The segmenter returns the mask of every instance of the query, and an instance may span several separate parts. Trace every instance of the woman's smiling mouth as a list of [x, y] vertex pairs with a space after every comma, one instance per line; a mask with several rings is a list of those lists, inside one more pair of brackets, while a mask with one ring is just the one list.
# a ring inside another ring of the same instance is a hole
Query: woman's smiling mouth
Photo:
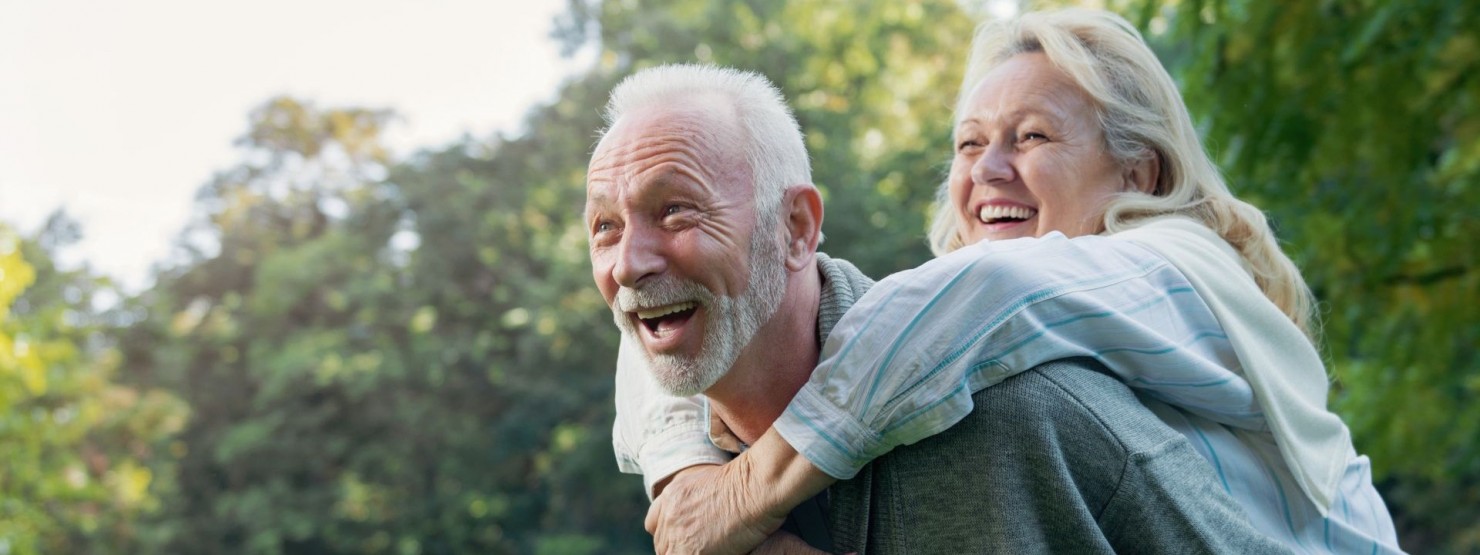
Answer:
[[979, 221], [986, 224], [1015, 223], [1030, 219], [1037, 214], [1037, 210], [1022, 206], [995, 204], [982, 205], [977, 214]]

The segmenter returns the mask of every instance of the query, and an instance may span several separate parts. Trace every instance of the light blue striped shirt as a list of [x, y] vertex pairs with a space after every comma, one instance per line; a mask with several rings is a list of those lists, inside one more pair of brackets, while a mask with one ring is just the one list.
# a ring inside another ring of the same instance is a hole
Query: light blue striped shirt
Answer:
[[[945, 431], [972, 410], [971, 394], [1044, 362], [1076, 356], [1094, 356], [1132, 387], [1158, 416], [1185, 435], [1210, 463], [1226, 490], [1243, 506], [1257, 527], [1301, 553], [1399, 552], [1391, 518], [1371, 482], [1369, 462], [1352, 451], [1331, 511], [1325, 517], [1302, 493], [1276, 445], [1263, 412], [1221, 324], [1184, 275], [1154, 251], [1133, 242], [1109, 237], [1068, 238], [1052, 233], [1042, 238], [977, 244], [881, 281], [848, 312], [826, 341], [819, 366], [774, 427], [820, 470], [843, 480], [854, 475], [864, 464], [896, 447]], [[633, 468], [649, 468], [647, 457], [630, 457]], [[666, 438], [665, 445], [685, 445]]]

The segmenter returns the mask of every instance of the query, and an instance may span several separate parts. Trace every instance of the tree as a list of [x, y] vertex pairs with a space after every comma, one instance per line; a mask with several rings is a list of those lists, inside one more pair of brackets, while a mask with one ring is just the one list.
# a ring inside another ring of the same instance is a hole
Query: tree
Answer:
[[106, 280], [89, 275], [86, 269], [62, 271], [53, 264], [53, 253], [78, 238], [76, 223], [56, 213], [34, 238], [22, 238], [0, 223], [0, 551], [9, 553], [98, 552], [126, 551], [147, 540], [135, 521], [159, 508], [150, 488], [154, 475], [142, 461], [167, 448], [165, 440], [182, 422], [185, 408], [164, 392], [123, 386], [113, 380], [119, 357], [101, 338], [105, 314], [95, 307], [97, 299], [117, 297]]
[[1480, 306], [1480, 270], [1471, 240], [1480, 230], [1480, 221], [1461, 208], [1480, 204], [1480, 127], [1473, 116], [1480, 103], [1479, 7], [1471, 1], [1426, 0], [1417, 2], [1350, 1], [1291, 3], [1216, 1], [1174, 2], [1128, 2], [1122, 8], [1157, 42], [1235, 193], [1266, 209], [1321, 302], [1327, 357], [1336, 382], [1333, 406], [1353, 429], [1357, 449], [1372, 456], [1374, 472], [1396, 514], [1405, 547], [1418, 552], [1471, 551], [1480, 547], [1480, 444], [1480, 407], [1469, 401], [1478, 391], [1480, 329], [1473, 306]]

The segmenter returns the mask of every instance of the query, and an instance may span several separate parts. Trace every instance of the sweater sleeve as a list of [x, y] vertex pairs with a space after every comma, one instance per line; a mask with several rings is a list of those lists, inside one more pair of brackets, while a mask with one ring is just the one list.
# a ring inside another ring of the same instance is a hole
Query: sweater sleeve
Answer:
[[817, 467], [837, 479], [851, 478], [864, 464], [900, 445], [910, 444], [945, 430], [973, 410], [972, 394], [1043, 362], [1078, 356], [1095, 357], [1126, 383], [1173, 404], [1232, 425], [1257, 428], [1263, 421], [1246, 382], [1237, 375], [1237, 361], [1220, 326], [1182, 274], [1157, 253], [1132, 242], [1098, 236], [1071, 239], [1055, 232], [1041, 238], [979, 243], [883, 280], [856, 303], [827, 337], [819, 366], [774, 425], [785, 439]]

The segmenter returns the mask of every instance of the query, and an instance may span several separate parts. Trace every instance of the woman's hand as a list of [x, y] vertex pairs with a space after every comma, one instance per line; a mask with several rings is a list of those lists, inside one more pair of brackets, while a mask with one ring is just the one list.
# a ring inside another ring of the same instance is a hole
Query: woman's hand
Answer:
[[[789, 511], [803, 501], [815, 495], [834, 481], [799, 454], [774, 431], [770, 430], [748, 450], [729, 463], [721, 466], [703, 465], [688, 468], [676, 474], [656, 498], [645, 520], [645, 528], [653, 535], [657, 553], [745, 553], [759, 546], [779, 528]], [[778, 545], [790, 545], [786, 540], [777, 539]]]

